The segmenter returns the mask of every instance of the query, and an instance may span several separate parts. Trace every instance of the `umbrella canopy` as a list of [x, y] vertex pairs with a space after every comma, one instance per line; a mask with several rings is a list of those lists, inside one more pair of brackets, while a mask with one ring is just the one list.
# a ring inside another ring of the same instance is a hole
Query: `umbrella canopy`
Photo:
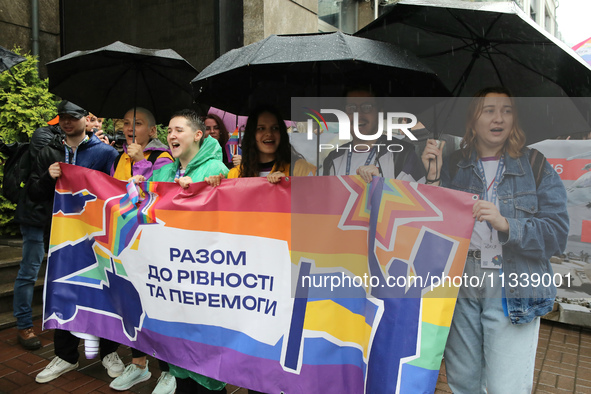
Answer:
[[389, 96], [450, 96], [448, 92], [434, 73], [409, 51], [386, 43], [351, 36], [338, 32], [325, 34], [285, 35], [272, 35], [261, 41], [226, 53], [205, 68], [192, 82], [196, 100], [238, 114], [246, 115], [254, 105], [264, 103], [273, 105], [280, 109], [286, 118], [290, 118], [291, 97], [337, 97], [342, 96], [346, 86], [352, 84], [360, 84], [371, 86], [381, 94]]
[[0, 46], [0, 73], [8, 70], [12, 67], [26, 60], [26, 58], [19, 55]]
[[355, 34], [362, 37], [382, 40], [398, 45], [412, 51], [424, 62], [435, 71], [454, 96], [471, 96], [481, 88], [489, 86], [504, 86], [510, 89], [515, 96], [540, 97], [575, 96], [591, 96], [591, 68], [567, 46], [540, 28], [514, 2], [469, 2], [453, 0], [404, 0], [389, 7], [388, 11]]
[[197, 74], [196, 70], [176, 52], [170, 49], [161, 50], [139, 48], [118, 41], [107, 46], [94, 50], [76, 51], [55, 60], [47, 64], [49, 79], [49, 90], [64, 99], [71, 101], [100, 116], [118, 118], [122, 117], [127, 110], [136, 106], [144, 107], [153, 113], [158, 123], [167, 123], [171, 115], [176, 111], [191, 106], [193, 100], [189, 83]]
[[571, 48], [580, 56], [589, 64], [591, 64], [591, 38], [587, 38], [589, 39], [585, 40]]

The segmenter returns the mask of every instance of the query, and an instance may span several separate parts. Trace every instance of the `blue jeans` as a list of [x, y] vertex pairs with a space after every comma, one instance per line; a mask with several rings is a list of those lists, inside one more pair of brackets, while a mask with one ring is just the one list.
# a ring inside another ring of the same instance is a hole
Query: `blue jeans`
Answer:
[[469, 277], [474, 276], [481, 278], [485, 275], [485, 285], [480, 287], [461, 287], [459, 294], [445, 351], [445, 361], [448, 384], [455, 394], [474, 393], [504, 394], [509, 393], [531, 393], [540, 321], [539, 316], [529, 323], [514, 325], [503, 311], [502, 302], [501, 280], [497, 269], [482, 269], [479, 261], [469, 256], [464, 271]]
[[39, 270], [45, 254], [44, 245], [44, 229], [40, 227], [21, 225], [20, 228], [23, 239], [22, 253], [22, 259], [17, 277], [14, 285], [13, 308], [13, 314], [17, 321], [17, 329], [25, 329], [33, 326], [32, 317], [32, 307], [31, 307], [35, 283], [37, 279]]

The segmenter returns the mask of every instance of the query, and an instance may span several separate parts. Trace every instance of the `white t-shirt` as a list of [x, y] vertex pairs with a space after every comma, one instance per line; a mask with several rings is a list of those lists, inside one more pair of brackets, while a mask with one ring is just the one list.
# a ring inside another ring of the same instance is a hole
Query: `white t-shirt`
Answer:
[[[497, 230], [489, 229], [487, 222], [483, 220], [482, 222], [476, 220], [471, 238], [469, 250], [481, 250], [483, 242], [492, 242], [499, 243]], [[482, 163], [485, 173], [488, 191], [487, 192], [487, 201], [491, 201], [494, 185], [495, 178], [498, 168], [499, 160], [497, 159], [490, 160], [489, 158], [483, 158]], [[497, 197], [496, 205], [499, 209], [499, 202]]]

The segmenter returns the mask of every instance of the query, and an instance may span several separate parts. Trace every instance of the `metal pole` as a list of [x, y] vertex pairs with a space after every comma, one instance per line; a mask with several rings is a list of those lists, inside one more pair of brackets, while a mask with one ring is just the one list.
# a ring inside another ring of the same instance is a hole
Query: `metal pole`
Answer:
[[[31, 0], [31, 27], [32, 35], [31, 33], [32, 47], [32, 52], [31, 50], [32, 55], [38, 58], [39, 56], [39, 7], [38, 0]], [[38, 69], [38, 62], [36, 65]]]
[[374, 3], [374, 20], [378, 18], [379, 14], [379, 9], [378, 11], [379, 4], [379, 0], [375, 0]]

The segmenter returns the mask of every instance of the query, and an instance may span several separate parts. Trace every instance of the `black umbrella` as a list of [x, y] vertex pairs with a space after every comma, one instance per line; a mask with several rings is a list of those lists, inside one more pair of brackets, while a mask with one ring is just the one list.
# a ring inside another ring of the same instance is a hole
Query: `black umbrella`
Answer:
[[12, 67], [26, 60], [26, 58], [19, 55], [0, 46], [0, 73], [8, 70]]
[[10, 74], [16, 79], [10, 70], [10, 68], [26, 60], [26, 58], [19, 55], [0, 46], [0, 72], [9, 71]]
[[253, 105], [262, 103], [272, 104], [280, 109], [285, 116], [290, 116], [291, 97], [337, 97], [342, 96], [346, 86], [352, 84], [361, 84], [372, 87], [384, 96], [450, 96], [448, 92], [434, 73], [409, 51], [386, 43], [360, 38], [338, 32], [326, 34], [273, 35], [253, 44], [226, 53], [205, 68], [192, 82], [197, 101], [238, 114], [246, 115]]
[[[492, 86], [505, 86], [516, 96], [529, 97], [572, 97], [564, 100], [521, 100], [521, 118], [528, 133], [528, 143], [588, 129], [591, 115], [589, 98], [583, 96], [591, 96], [591, 69], [575, 52], [540, 28], [514, 3], [504, 2], [480, 2], [476, 3], [453, 0], [432, 1], [404, 0], [387, 8], [385, 14], [355, 34], [363, 37], [382, 40], [399, 45], [414, 52], [421, 60], [435, 71], [454, 96], [471, 96], [482, 88]], [[442, 132], [463, 135], [464, 127], [456, 127], [465, 121], [461, 116], [452, 115], [464, 111], [455, 107], [456, 103], [448, 102], [439, 106], [440, 111], [435, 111], [437, 119], [425, 119], [438, 134]]]
[[198, 73], [187, 61], [171, 49], [160, 50], [139, 48], [118, 41], [112, 44], [95, 50], [77, 51], [59, 58], [47, 64], [50, 91], [100, 116], [117, 118], [122, 116], [127, 110], [137, 106], [146, 108], [153, 113], [158, 123], [167, 123], [171, 115], [176, 111], [191, 106], [193, 100], [189, 83]]
[[471, 2], [452, 0], [404, 0], [387, 8], [386, 12], [372, 23], [359, 31], [355, 35], [389, 42], [410, 50], [427, 65], [434, 70], [454, 96], [471, 96], [483, 87], [492, 86], [506, 86], [516, 96], [532, 97], [591, 96], [591, 68], [570, 48], [539, 27], [514, 2]]

